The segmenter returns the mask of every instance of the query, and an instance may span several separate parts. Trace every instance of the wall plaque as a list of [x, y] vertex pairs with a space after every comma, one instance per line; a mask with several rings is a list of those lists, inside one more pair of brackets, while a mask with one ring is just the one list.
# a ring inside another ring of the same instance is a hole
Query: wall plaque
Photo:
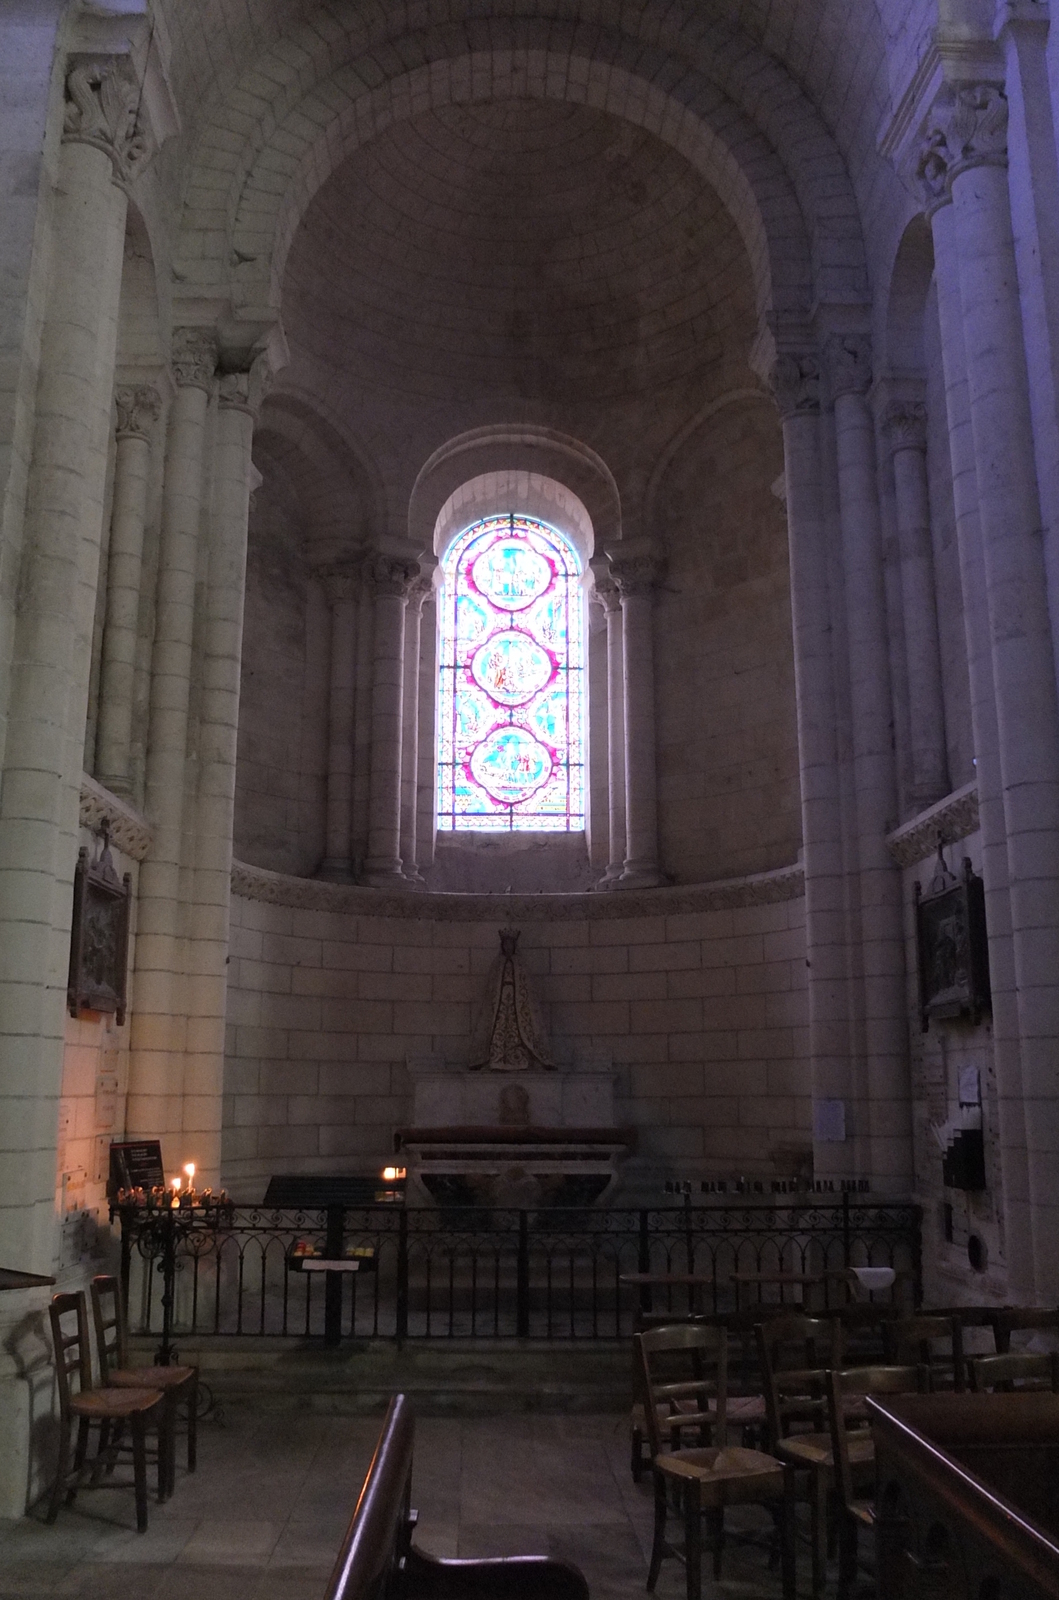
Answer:
[[74, 880], [74, 896], [68, 988], [68, 1010], [75, 1017], [86, 1011], [113, 1014], [119, 1026], [125, 1022], [127, 991], [127, 972], [131, 892], [131, 875], [119, 878], [110, 853], [109, 824], [105, 819], [101, 825], [99, 848], [93, 860], [87, 847], [80, 848]]
[[945, 866], [939, 842], [938, 870], [925, 895], [915, 883], [916, 926], [922, 1029], [928, 1030], [931, 1018], [948, 1019], [964, 1017], [977, 1024], [990, 1005], [990, 985], [983, 881], [972, 870], [970, 859], [964, 858], [962, 878], [956, 878]]

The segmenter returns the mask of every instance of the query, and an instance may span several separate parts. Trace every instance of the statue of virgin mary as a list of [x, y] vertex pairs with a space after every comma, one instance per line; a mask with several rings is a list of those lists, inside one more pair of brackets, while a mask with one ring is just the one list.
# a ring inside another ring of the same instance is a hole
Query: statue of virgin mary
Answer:
[[550, 1058], [541, 1017], [531, 994], [529, 978], [517, 954], [519, 931], [504, 928], [500, 933], [500, 952], [489, 972], [484, 1000], [472, 1032], [470, 1065], [472, 1069], [486, 1068], [500, 1071], [555, 1070], [555, 1064]]

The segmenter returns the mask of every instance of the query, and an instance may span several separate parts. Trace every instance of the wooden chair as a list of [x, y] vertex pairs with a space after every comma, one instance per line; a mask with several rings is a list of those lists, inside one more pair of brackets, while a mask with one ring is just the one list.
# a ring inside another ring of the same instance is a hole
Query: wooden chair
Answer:
[[1011, 1334], [1019, 1332], [1044, 1332], [1059, 1336], [1059, 1309], [1004, 1307], [993, 1312], [992, 1321], [997, 1354], [1006, 1354], [1011, 1350]]
[[[729, 1366], [728, 1371], [729, 1381], [727, 1414], [729, 1425], [740, 1429], [745, 1444], [756, 1445], [764, 1431], [766, 1418], [765, 1404], [757, 1374], [749, 1370], [751, 1364], [746, 1358], [748, 1347], [752, 1347], [755, 1329], [761, 1318], [761, 1309], [768, 1315], [772, 1308], [765, 1307], [751, 1313], [737, 1312], [703, 1314], [648, 1324], [636, 1331], [650, 1331], [659, 1326], [689, 1326], [724, 1327], [728, 1335]], [[644, 1468], [650, 1461], [650, 1457], [642, 1401], [636, 1400], [631, 1410], [631, 1471], [634, 1482], [641, 1482]], [[739, 1376], [733, 1383], [731, 1355], [733, 1343], [740, 1341], [738, 1362]], [[663, 1434], [668, 1434], [671, 1424], [671, 1412], [664, 1407], [658, 1421]], [[694, 1404], [688, 1401], [683, 1410], [695, 1410]], [[634, 1370], [634, 1390], [638, 1378]]]
[[[883, 1325], [887, 1363], [891, 1365], [925, 1365], [931, 1368], [932, 1385], [935, 1390], [949, 1388], [962, 1393], [966, 1386], [961, 1320], [932, 1313], [899, 1319]], [[937, 1351], [937, 1344], [948, 1342], [948, 1354]]]
[[[94, 1423], [103, 1428], [119, 1422], [131, 1431], [137, 1525], [139, 1533], [147, 1530], [147, 1428], [164, 1426], [164, 1398], [160, 1390], [148, 1387], [93, 1387], [86, 1301], [84, 1292], [55, 1294], [49, 1308], [60, 1404], [60, 1425], [58, 1462], [46, 1520], [54, 1523], [64, 1496], [67, 1504], [72, 1504], [85, 1473], [90, 1431]], [[160, 1444], [158, 1452], [158, 1500], [165, 1498], [164, 1451]], [[70, 1449], [75, 1418], [77, 1422], [77, 1438], [72, 1469], [70, 1465]], [[73, 1332], [68, 1332], [63, 1319], [74, 1317]], [[102, 1442], [94, 1467], [105, 1454]]]
[[826, 1579], [827, 1494], [831, 1484], [830, 1442], [827, 1422], [826, 1371], [842, 1363], [843, 1329], [839, 1319], [810, 1318], [798, 1315], [774, 1319], [759, 1327], [757, 1336], [767, 1416], [767, 1445], [771, 1453], [795, 1471], [808, 1472], [807, 1496], [810, 1504], [813, 1593], [820, 1592]]
[[830, 1371], [827, 1375], [832, 1467], [839, 1505], [839, 1555], [838, 1600], [844, 1600], [855, 1580], [859, 1527], [874, 1528], [874, 1444], [870, 1430], [859, 1426], [854, 1432], [849, 1429], [848, 1400], [855, 1396], [930, 1392], [930, 1367], [923, 1364], [908, 1366], [879, 1366]]
[[[724, 1510], [727, 1505], [754, 1503], [770, 1505], [779, 1528], [785, 1600], [794, 1600], [793, 1486], [779, 1461], [763, 1452], [727, 1446], [727, 1333], [724, 1328], [699, 1325], [649, 1330], [635, 1336], [639, 1395], [642, 1403], [654, 1477], [654, 1534], [647, 1587], [653, 1593], [667, 1548], [665, 1540], [669, 1490], [676, 1491], [683, 1509], [687, 1600], [697, 1600], [701, 1592], [702, 1524], [705, 1519], [711, 1532], [714, 1576], [720, 1577], [724, 1539]], [[698, 1438], [693, 1448], [681, 1448], [689, 1432]], [[664, 1432], [659, 1421], [668, 1417], [669, 1429]], [[694, 1411], [682, 1409], [692, 1403]]]
[[127, 1319], [123, 1293], [118, 1278], [108, 1275], [96, 1275], [90, 1285], [101, 1384], [115, 1388], [150, 1388], [161, 1391], [165, 1398], [165, 1424], [161, 1444], [165, 1458], [166, 1494], [171, 1494], [175, 1486], [175, 1444], [178, 1406], [187, 1405], [187, 1467], [189, 1472], [195, 1472], [197, 1461], [197, 1405], [198, 1373], [196, 1367], [176, 1365], [133, 1368], [129, 1364]]
[[1025, 1352], [1011, 1353], [972, 1359], [967, 1362], [971, 1391], [977, 1393], [989, 1391], [1010, 1392], [1030, 1390], [1044, 1391], [1059, 1394], [1059, 1352], [1053, 1351], [1039, 1354]]

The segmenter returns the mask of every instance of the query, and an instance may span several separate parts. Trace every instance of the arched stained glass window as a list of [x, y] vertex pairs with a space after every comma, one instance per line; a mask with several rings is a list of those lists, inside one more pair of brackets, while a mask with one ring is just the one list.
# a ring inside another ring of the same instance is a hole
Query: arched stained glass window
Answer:
[[585, 691], [583, 599], [579, 556], [563, 533], [536, 519], [505, 514], [476, 521], [455, 539], [444, 561], [441, 602], [438, 740], [438, 828], [445, 830], [512, 831], [579, 831], [585, 828]]

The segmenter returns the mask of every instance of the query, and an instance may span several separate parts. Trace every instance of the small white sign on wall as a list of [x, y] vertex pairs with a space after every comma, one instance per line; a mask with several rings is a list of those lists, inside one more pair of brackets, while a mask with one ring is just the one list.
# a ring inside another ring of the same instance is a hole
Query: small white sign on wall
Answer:
[[841, 1143], [846, 1141], [846, 1102], [841, 1099], [822, 1099], [813, 1101], [813, 1140], [818, 1143]]
[[972, 1065], [960, 1067], [958, 1077], [958, 1098], [960, 1107], [979, 1106], [981, 1101], [979, 1075], [977, 1067]]

